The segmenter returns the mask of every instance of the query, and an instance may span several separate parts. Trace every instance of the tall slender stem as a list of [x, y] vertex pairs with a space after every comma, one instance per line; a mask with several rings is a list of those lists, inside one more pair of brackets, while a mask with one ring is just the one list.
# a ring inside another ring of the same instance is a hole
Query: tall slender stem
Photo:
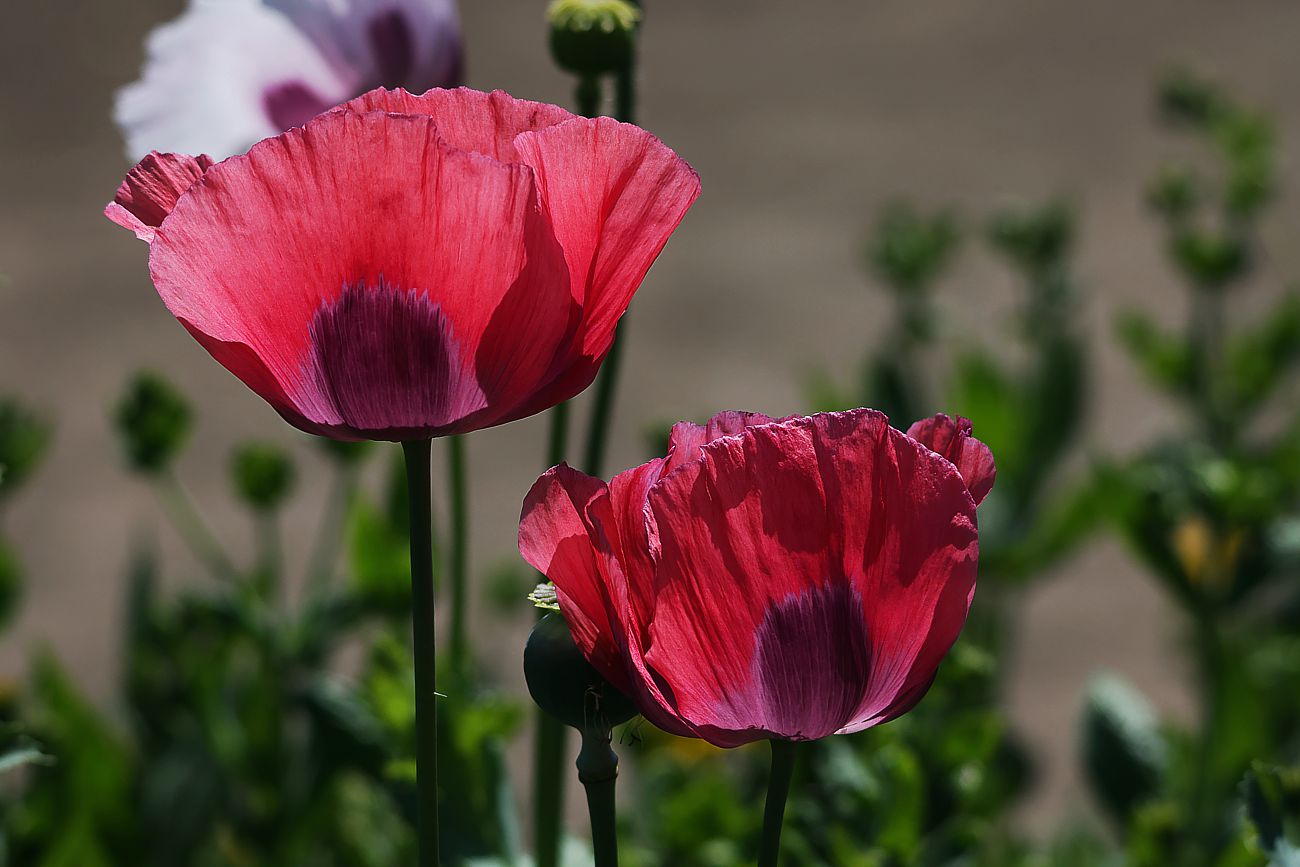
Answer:
[[585, 787], [592, 832], [594, 860], [595, 867], [617, 867], [618, 859], [616, 816], [616, 785], [618, 757], [611, 747], [609, 732], [586, 729], [582, 733], [582, 746], [576, 763], [579, 779]]
[[[562, 832], [562, 816], [565, 799], [566, 780], [564, 760], [568, 750], [568, 729], [555, 718], [538, 708], [536, 712], [536, 738], [534, 746], [534, 770], [533, 793], [535, 856], [538, 867], [556, 867], [559, 862]], [[546, 460], [548, 466], [555, 466], [565, 459], [571, 404], [563, 403], [552, 409]], [[594, 118], [599, 112], [602, 92], [601, 79], [595, 76], [584, 76], [576, 83], [575, 102], [579, 114]]]
[[[582, 469], [589, 474], [599, 476], [602, 472], [612, 421], [615, 397], [622, 363], [623, 345], [626, 341], [626, 326], [620, 325], [616, 332], [611, 348], [603, 363], [596, 382], [594, 402], [590, 419]], [[615, 90], [615, 116], [623, 122], [634, 123], [636, 110], [636, 89], [635, 58], [631, 57], [626, 67], [616, 75]]]
[[435, 611], [433, 585], [431, 474], [431, 440], [403, 442], [409, 494], [410, 546], [414, 666], [416, 695], [416, 724], [419, 867], [437, 867], [439, 860], [437, 757], [437, 737]]
[[[553, 716], [538, 707], [536, 711], [536, 738], [534, 746], [533, 808], [534, 812], [534, 851], [538, 867], [556, 867], [559, 862], [561, 843], [561, 820], [565, 798], [564, 759], [568, 751], [568, 729]], [[563, 460], [567, 438], [570, 404], [559, 404], [552, 410], [546, 459], [549, 466], [555, 466]]]
[[448, 449], [451, 538], [448, 575], [450, 584], [451, 614], [450, 654], [452, 672], [459, 678], [467, 677], [468, 670], [468, 644], [467, 633], [468, 599], [468, 494], [465, 444], [463, 437], [455, 436], [447, 439]]
[[778, 867], [780, 842], [785, 810], [796, 759], [796, 742], [772, 739], [770, 743], [772, 752], [772, 763], [764, 814], [761, 845], [757, 867]]
[[[1194, 832], [1188, 841], [1209, 864], [1212, 859], [1209, 853], [1215, 851], [1215, 836], [1218, 830], [1217, 818], [1213, 813], [1216, 781], [1214, 762], [1217, 757], [1222, 725], [1225, 681], [1226, 675], [1223, 642], [1211, 603], [1203, 602], [1196, 613], [1194, 639], [1199, 658], [1202, 713], [1200, 740], [1197, 749], [1190, 814]], [[1195, 856], [1188, 863], [1197, 863]]]
[[225, 554], [220, 544], [189, 498], [179, 479], [169, 468], [155, 477], [155, 490], [174, 528], [195, 554], [218, 579], [233, 580], [239, 572]]
[[256, 576], [259, 588], [268, 602], [278, 602], [282, 589], [282, 550], [278, 512], [271, 509], [257, 511], [255, 529], [258, 550], [257, 557]]
[[347, 531], [346, 522], [356, 493], [358, 472], [354, 464], [340, 464], [335, 467], [331, 486], [309, 563], [307, 575], [307, 586], [310, 592], [318, 592], [329, 583], [334, 576], [340, 549]]

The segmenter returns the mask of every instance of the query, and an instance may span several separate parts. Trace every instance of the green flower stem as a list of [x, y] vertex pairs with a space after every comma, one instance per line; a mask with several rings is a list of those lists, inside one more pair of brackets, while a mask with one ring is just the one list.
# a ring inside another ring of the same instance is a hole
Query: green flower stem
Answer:
[[451, 537], [448, 574], [450, 586], [451, 618], [450, 652], [451, 670], [462, 682], [468, 675], [468, 649], [467, 626], [468, 592], [468, 492], [465, 441], [460, 435], [447, 438], [449, 471], [450, 526]]
[[[621, 368], [626, 327], [621, 323], [616, 332], [614, 340], [599, 372], [595, 387], [595, 395], [584, 458], [583, 470], [590, 475], [601, 476], [612, 422], [614, 401]], [[634, 56], [625, 68], [616, 76], [615, 95], [615, 117], [624, 122], [635, 123], [636, 95], [635, 62]]]
[[347, 520], [358, 487], [358, 470], [353, 464], [335, 464], [331, 486], [331, 490], [322, 515], [320, 527], [313, 548], [307, 575], [307, 586], [311, 592], [320, 592], [334, 578], [341, 547], [347, 532]]
[[585, 787], [591, 824], [595, 867], [618, 867], [618, 854], [616, 827], [616, 803], [615, 798], [618, 757], [610, 745], [609, 733], [588, 729], [583, 731], [581, 749], [576, 763], [579, 779]]
[[226, 555], [219, 542], [193, 504], [177, 476], [168, 468], [153, 476], [155, 491], [173, 526], [195, 555], [220, 580], [232, 581], [238, 576], [238, 571]]
[[[533, 807], [534, 812], [535, 856], [538, 867], [556, 867], [559, 862], [562, 833], [562, 815], [566, 787], [564, 769], [564, 759], [568, 751], [568, 728], [539, 707], [535, 709], [536, 717], [534, 755]], [[547, 457], [548, 466], [555, 466], [564, 458], [571, 404], [565, 403], [556, 406], [551, 412]], [[539, 618], [547, 612], [538, 610]]]
[[760, 851], [757, 863], [759, 867], [777, 867], [785, 809], [796, 761], [796, 742], [790, 741], [771, 739], [772, 762], [765, 808]]
[[280, 533], [280, 524], [278, 512], [273, 509], [258, 510], [255, 519], [255, 529], [257, 549], [257, 559], [256, 574], [257, 585], [268, 601], [277, 601], [281, 590], [282, 547]]
[[1200, 416], [1206, 435], [1210, 442], [1221, 447], [1230, 444], [1231, 433], [1221, 405], [1220, 382], [1224, 337], [1224, 314], [1221, 288], [1210, 286], [1193, 286], [1189, 329], [1193, 355], [1195, 395], [1195, 407]]
[[431, 441], [427, 439], [403, 443], [409, 494], [410, 544], [414, 665], [416, 696], [416, 723], [419, 867], [436, 867], [439, 862], [437, 759], [437, 737], [435, 613], [433, 582], [431, 476]]
[[1221, 737], [1227, 670], [1222, 636], [1211, 604], [1203, 602], [1196, 613], [1194, 638], [1200, 665], [1201, 715], [1201, 734], [1197, 745], [1191, 804], [1189, 814], [1193, 831], [1188, 841], [1194, 850], [1187, 863], [1212, 863], [1218, 822], [1214, 813], [1216, 798], [1215, 762]]

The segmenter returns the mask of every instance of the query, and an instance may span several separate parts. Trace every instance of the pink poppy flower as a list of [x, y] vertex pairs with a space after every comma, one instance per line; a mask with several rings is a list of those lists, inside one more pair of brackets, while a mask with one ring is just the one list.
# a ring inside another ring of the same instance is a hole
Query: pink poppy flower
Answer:
[[431, 91], [421, 96], [380, 89], [218, 164], [207, 158], [153, 153], [131, 170], [105, 214], [150, 244], [150, 274], [166, 306], [210, 353], [297, 428], [335, 438], [407, 440], [461, 433], [521, 418], [568, 399], [590, 384], [612, 343], [617, 323], [651, 265], [700, 191], [695, 171], [649, 132], [610, 119], [577, 117], [557, 107], [464, 89]]
[[242, 152], [257, 141], [302, 124], [314, 116], [374, 87], [404, 87], [419, 93], [433, 87], [452, 87], [462, 83], [462, 42], [454, 0], [192, 0], [182, 16], [151, 33], [142, 78], [118, 92], [115, 115], [127, 141], [130, 157], [137, 160], [152, 151], [213, 154], [222, 157]]
[[651, 721], [667, 731], [731, 748], [758, 739], [810, 740], [864, 729], [894, 719], [919, 702], [964, 623], [974, 595], [978, 549], [974, 491], [987, 491], [994, 465], [985, 448], [960, 428], [955, 435], [982, 455], [965, 481], [954, 463], [890, 426], [882, 413], [866, 409], [778, 421], [749, 413], [722, 413], [703, 426], [681, 423], [673, 429], [667, 455], [602, 482], [562, 465], [543, 474], [525, 499], [519, 537], [523, 557], [552, 580], [574, 639], [589, 661]]

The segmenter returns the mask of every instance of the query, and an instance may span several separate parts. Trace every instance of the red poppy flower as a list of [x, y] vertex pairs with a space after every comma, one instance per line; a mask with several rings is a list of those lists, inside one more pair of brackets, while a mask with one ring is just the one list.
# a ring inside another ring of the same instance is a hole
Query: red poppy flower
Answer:
[[292, 423], [305, 431], [339, 438], [406, 440], [466, 432], [530, 415], [571, 397], [590, 384], [613, 339], [616, 324], [651, 265], [699, 192], [698, 177], [654, 135], [610, 118], [579, 118], [557, 107], [463, 89], [411, 93], [377, 90], [214, 166], [206, 157], [152, 154], [132, 170], [105, 214], [150, 243], [150, 274], [167, 307], [209, 352]]
[[974, 593], [978, 545], [973, 491], [986, 490], [994, 467], [986, 449], [951, 419], [964, 449], [981, 454], [965, 480], [951, 461], [888, 425], [885, 415], [866, 409], [778, 421], [745, 413], [722, 413], [704, 426], [682, 423], [673, 428], [668, 455], [602, 482], [562, 465], [544, 473], [524, 501], [519, 546], [524, 558], [552, 580], [574, 639], [590, 662], [661, 729], [729, 747], [764, 738], [808, 740], [867, 728], [895, 718], [919, 702], [964, 623]]

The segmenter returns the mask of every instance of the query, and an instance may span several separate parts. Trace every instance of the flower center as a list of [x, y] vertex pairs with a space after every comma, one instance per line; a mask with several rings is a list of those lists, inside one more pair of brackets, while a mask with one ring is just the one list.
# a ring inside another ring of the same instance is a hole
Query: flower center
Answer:
[[752, 663], [755, 681], [761, 690], [766, 720], [765, 728], [795, 739], [815, 739], [830, 735], [850, 722], [866, 693], [870, 674], [871, 653], [861, 599], [855, 589], [845, 581], [836, 581], [789, 596], [769, 609], [760, 627]]
[[386, 433], [393, 438], [432, 434], [487, 405], [471, 369], [467, 368], [449, 322], [438, 305], [429, 300], [425, 292], [395, 288], [381, 282], [378, 287], [351, 286], [319, 309], [309, 326], [310, 350], [306, 375], [329, 405], [321, 409], [354, 430]]

